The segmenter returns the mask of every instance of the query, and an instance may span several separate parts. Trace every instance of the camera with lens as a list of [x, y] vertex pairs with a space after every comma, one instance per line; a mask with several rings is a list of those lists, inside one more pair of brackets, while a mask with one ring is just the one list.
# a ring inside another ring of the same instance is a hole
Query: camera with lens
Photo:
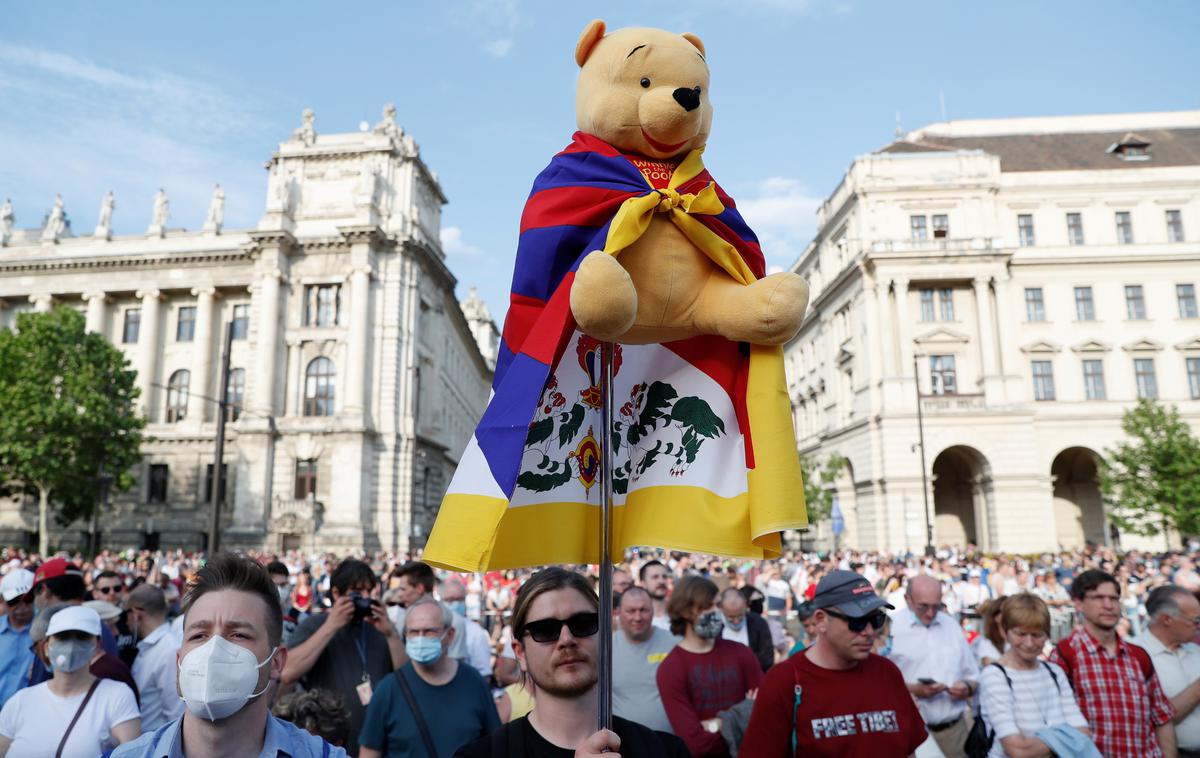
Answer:
[[352, 618], [353, 622], [361, 622], [372, 615], [372, 606], [376, 602], [369, 597], [364, 596], [357, 592], [351, 592], [350, 597], [354, 606], [354, 614]]

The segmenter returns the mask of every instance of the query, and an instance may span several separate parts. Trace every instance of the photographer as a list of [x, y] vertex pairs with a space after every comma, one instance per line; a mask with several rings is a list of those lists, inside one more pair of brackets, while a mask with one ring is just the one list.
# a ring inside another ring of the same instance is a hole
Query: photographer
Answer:
[[378, 590], [377, 578], [369, 566], [361, 561], [347, 559], [337, 566], [331, 577], [332, 606], [326, 613], [309, 616], [300, 623], [287, 642], [289, 653], [283, 675], [284, 688], [301, 679], [306, 688], [320, 688], [340, 695], [350, 713], [349, 733], [352, 737], [346, 751], [357, 756], [356, 738], [373, 691], [392, 671], [408, 661], [402, 640], [387, 615], [386, 609], [374, 596]]

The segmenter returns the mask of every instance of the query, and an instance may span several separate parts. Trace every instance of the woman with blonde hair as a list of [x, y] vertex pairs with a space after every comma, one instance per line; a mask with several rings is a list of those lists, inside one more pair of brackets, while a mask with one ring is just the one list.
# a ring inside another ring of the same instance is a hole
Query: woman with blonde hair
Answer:
[[997, 598], [985, 601], [978, 606], [977, 610], [981, 619], [981, 631], [977, 638], [972, 642], [972, 650], [981, 668], [999, 660], [1006, 644], [1000, 621], [1005, 598]]

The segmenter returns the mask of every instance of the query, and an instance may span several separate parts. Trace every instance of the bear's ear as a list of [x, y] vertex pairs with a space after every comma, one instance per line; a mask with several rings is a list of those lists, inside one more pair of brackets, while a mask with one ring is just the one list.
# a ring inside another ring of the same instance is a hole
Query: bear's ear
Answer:
[[578, 66], [582, 67], [585, 63], [596, 45], [604, 35], [606, 30], [605, 21], [596, 18], [588, 24], [583, 31], [578, 41], [575, 53], [575, 59]]
[[687, 32], [680, 35], [698, 49], [702, 56], [706, 54], [706, 51], [704, 45], [698, 36], [693, 33]]

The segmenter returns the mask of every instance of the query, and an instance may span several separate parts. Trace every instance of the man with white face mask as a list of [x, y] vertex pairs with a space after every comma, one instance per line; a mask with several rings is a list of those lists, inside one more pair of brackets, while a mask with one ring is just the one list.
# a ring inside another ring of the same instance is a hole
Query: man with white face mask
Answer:
[[282, 615], [277, 592], [266, 571], [258, 562], [228, 554], [217, 554], [196, 573], [184, 602], [183, 643], [177, 654], [179, 693], [187, 708], [184, 715], [113, 751], [114, 758], [215, 758], [227, 756], [258, 756], [268, 758], [345, 758], [346, 752], [293, 725], [271, 716], [269, 707], [287, 659], [287, 650], [281, 646]]
[[407, 607], [404, 618], [406, 651], [410, 662], [379, 683], [366, 712], [359, 741], [359, 758], [379, 758], [383, 756], [451, 756], [462, 746], [501, 726], [488, 686], [472, 666], [447, 655], [456, 634], [450, 609], [431, 598], [423, 597]]

